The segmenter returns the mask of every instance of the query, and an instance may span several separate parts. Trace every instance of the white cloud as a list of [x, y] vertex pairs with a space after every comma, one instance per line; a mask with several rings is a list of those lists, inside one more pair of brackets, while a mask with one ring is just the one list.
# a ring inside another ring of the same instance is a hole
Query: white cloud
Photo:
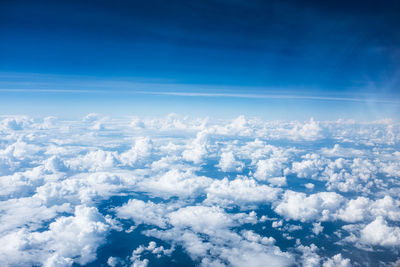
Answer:
[[289, 136], [289, 138], [296, 140], [315, 140], [323, 137], [322, 132], [323, 131], [318, 122], [317, 122], [312, 118], [308, 121], [310, 122], [306, 122], [303, 124], [295, 124], [293, 128], [288, 132]]
[[348, 222], [352, 222], [363, 221], [368, 213], [368, 209], [370, 204], [370, 200], [364, 197], [358, 197], [357, 199], [353, 199], [351, 200], [347, 203], [345, 208], [340, 210], [338, 216], [341, 220]]
[[207, 151], [208, 141], [208, 131], [204, 130], [199, 132], [194, 140], [190, 140], [187, 145], [187, 150], [183, 151], [182, 156], [186, 161], [190, 161], [196, 164], [198, 164], [202, 163], [207, 154], [208, 150]]
[[344, 259], [340, 253], [336, 255], [329, 259], [323, 263], [323, 267], [350, 267], [352, 266], [349, 259], [345, 258]]
[[326, 148], [322, 148], [321, 150], [321, 154], [325, 155], [323, 156], [334, 157], [347, 157], [345, 158], [358, 157], [364, 155], [364, 153], [363, 151], [358, 149], [348, 148], [343, 147], [339, 144], [335, 144], [332, 149]]
[[62, 217], [57, 218], [54, 222], [49, 225], [49, 229], [43, 232], [29, 232], [24, 228], [18, 231], [7, 234], [0, 238], [0, 260], [3, 266], [14, 265], [28, 265], [43, 264], [46, 266], [56, 266], [59, 264], [66, 266], [70, 266], [73, 261], [82, 265], [92, 261], [96, 258], [96, 249], [103, 243], [108, 232], [112, 227], [112, 223], [109, 219], [104, 217], [98, 212], [96, 208], [83, 206], [77, 206], [74, 213], [74, 216]]
[[222, 228], [226, 228], [232, 226], [236, 224], [233, 218], [227, 214], [220, 208], [214, 206], [210, 207], [204, 206], [189, 206], [178, 210], [169, 214], [170, 223], [176, 227], [181, 228], [191, 227], [195, 232], [199, 232], [203, 233], [212, 234], [216, 231]]
[[360, 242], [364, 244], [370, 245], [389, 246], [400, 246], [400, 227], [390, 227], [382, 216], [378, 216], [375, 220], [364, 227], [361, 231]]
[[132, 219], [136, 224], [140, 224], [144, 223], [146, 224], [155, 225], [162, 228], [166, 228], [167, 222], [165, 216], [168, 211], [172, 208], [163, 204], [156, 204], [150, 201], [145, 202], [140, 200], [132, 199], [127, 203], [120, 207], [116, 208], [116, 213], [119, 218], [128, 219]]
[[220, 180], [216, 180], [212, 182], [206, 190], [207, 194], [206, 203], [217, 203], [222, 206], [227, 205], [233, 205], [233, 204], [242, 206], [253, 203], [271, 202], [277, 199], [280, 190], [275, 188], [270, 187], [266, 185], [260, 185], [253, 179], [247, 177], [239, 176], [235, 179], [230, 181], [226, 178]]
[[371, 218], [375, 218], [379, 216], [385, 217], [391, 220], [396, 221], [400, 221], [400, 207], [399, 209], [400, 201], [396, 200], [389, 196], [382, 197], [383, 198], [372, 201], [370, 199], [363, 197], [357, 197], [359, 198], [349, 200], [344, 207], [337, 211], [337, 217], [342, 220], [348, 222], [361, 222], [367, 220]]
[[93, 172], [97, 171], [106, 170], [112, 168], [116, 163], [117, 154], [114, 152], [99, 150], [95, 151], [92, 151], [82, 156], [77, 157], [68, 161], [67, 162], [68, 167], [77, 170], [88, 170]]
[[284, 165], [284, 161], [287, 161], [284, 159], [277, 158], [275, 157], [271, 157], [271, 158], [263, 160], [259, 160], [257, 163], [257, 169], [255, 173], [254, 172], [254, 177], [259, 180], [265, 181], [269, 178], [280, 177], [283, 175]]
[[[96, 259], [96, 250], [106, 241], [111, 228], [133, 236], [142, 226], [145, 234], [162, 240], [169, 244], [165, 248], [152, 242], [130, 249], [139, 253], [115, 257], [107, 256], [109, 265], [148, 265], [151, 259], [167, 255], [172, 248], [179, 246], [199, 265], [208, 266], [262, 265], [267, 261], [279, 266], [302, 264], [306, 266], [348, 266], [350, 261], [342, 257], [340, 248], [329, 252], [323, 246], [317, 249], [309, 243], [317, 239], [328, 240], [321, 222], [351, 223], [335, 230], [339, 245], [349, 242], [361, 249], [375, 251], [375, 247], [391, 255], [399, 246], [400, 201], [398, 184], [400, 155], [397, 149], [400, 139], [400, 125], [392, 121], [360, 123], [354, 121], [318, 122], [313, 120], [301, 122], [266, 121], [241, 116], [233, 120], [193, 119], [172, 114], [164, 118], [110, 118], [90, 113], [86, 118], [79, 121], [63, 121], [53, 117], [38, 119], [17, 116], [1, 117], [0, 123], [0, 221], [1, 265], [29, 266], [33, 264], [48, 266], [70, 266], [77, 263], [87, 263]], [[295, 245], [282, 245], [280, 239], [292, 240], [303, 231]], [[249, 173], [234, 177], [230, 172], [240, 172], [244, 170]], [[268, 235], [271, 231], [280, 236], [278, 241]], [[126, 199], [126, 203], [116, 208], [119, 199]], [[110, 214], [122, 222], [120, 226], [112, 220]], [[321, 255], [336, 255], [332, 259]]]
[[177, 196], [185, 198], [191, 197], [195, 197], [203, 191], [208, 185], [212, 183], [212, 179], [202, 176], [196, 176], [193, 172], [189, 170], [184, 172], [177, 170], [173, 169], [165, 173], [151, 177], [147, 178], [140, 182], [138, 186], [141, 190], [150, 194], [154, 196], [158, 196], [164, 198], [168, 198], [173, 196]]
[[26, 116], [11, 116], [3, 119], [0, 123], [0, 130], [7, 131], [15, 131], [22, 130], [29, 126], [33, 123], [32, 119]]
[[148, 138], [140, 138], [136, 140], [134, 146], [129, 150], [123, 153], [119, 156], [119, 159], [123, 165], [133, 166], [138, 162], [143, 162], [146, 158], [150, 157], [152, 152], [153, 146], [151, 139], [147, 137]]
[[150, 241], [147, 247], [141, 245], [132, 252], [132, 257], [135, 258], [139, 258], [142, 253], [146, 251], [147, 251], [153, 254], [157, 255], [157, 257], [161, 257], [163, 255], [170, 256], [172, 252], [173, 252], [175, 248], [172, 246], [171, 248], [167, 249], [164, 248], [164, 246], [157, 246], [157, 243], [153, 241]]
[[314, 220], [318, 219], [325, 220], [329, 219], [340, 205], [344, 198], [333, 192], [323, 192], [312, 194], [308, 196], [304, 193], [300, 193], [288, 190], [285, 193], [281, 202], [279, 202], [275, 208], [275, 212], [289, 219], [304, 221]]
[[318, 235], [323, 232], [324, 227], [320, 224], [322, 223], [320, 222], [316, 223], [311, 224], [313, 225], [312, 232], [316, 235]]
[[0, 222], [0, 233], [6, 233], [17, 230], [25, 226], [35, 230], [41, 227], [44, 222], [51, 220], [60, 214], [66, 212], [72, 212], [70, 203], [64, 203], [60, 204], [54, 203], [48, 206], [39, 198], [35, 196], [32, 197], [25, 197], [14, 199], [5, 200], [0, 202], [0, 209], [1, 213]]
[[318, 247], [314, 244], [309, 245], [311, 246], [305, 246], [301, 245], [297, 247], [297, 251], [298, 250], [302, 252], [302, 266], [307, 267], [316, 267], [321, 266], [321, 257], [317, 254], [318, 250]]
[[323, 169], [327, 162], [326, 160], [317, 154], [313, 153], [314, 154], [308, 154], [302, 157], [304, 160], [300, 162], [293, 162], [292, 165], [292, 172], [296, 173], [297, 176], [301, 178], [316, 178]]
[[236, 159], [232, 151], [228, 151], [230, 152], [223, 152], [221, 155], [219, 163], [217, 166], [223, 171], [226, 172], [241, 172], [244, 166], [244, 163], [236, 160]]
[[304, 185], [306, 188], [311, 190], [314, 189], [315, 185], [312, 183], [308, 183]]

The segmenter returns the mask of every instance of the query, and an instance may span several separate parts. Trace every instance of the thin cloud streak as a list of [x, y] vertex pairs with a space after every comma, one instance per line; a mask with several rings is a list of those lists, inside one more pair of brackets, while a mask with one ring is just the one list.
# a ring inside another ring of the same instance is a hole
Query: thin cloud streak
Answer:
[[380, 103], [400, 105], [400, 101], [391, 100], [374, 97], [334, 97], [326, 96], [304, 95], [286, 94], [288, 95], [280, 94], [256, 94], [234, 93], [214, 93], [192, 92], [168, 91], [169, 92], [151, 91], [138, 91], [116, 90], [93, 90], [71, 89], [0, 89], [0, 93], [60, 93], [75, 94], [73, 93], [82, 94], [135, 94], [148, 95], [169, 96], [192, 97], [234, 98], [260, 99], [305, 100], [330, 101], [372, 103], [370, 102]]
[[345, 97], [327, 97], [323, 96], [301, 95], [293, 95], [271, 94], [252, 94], [230, 93], [212, 93], [190, 92], [154, 92], [138, 91], [137, 93], [156, 95], [176, 96], [191, 97], [222, 97], [239, 98], [262, 99], [284, 99], [291, 100], [289, 99], [297, 100], [310, 100], [333, 101], [360, 102], [372, 102], [392, 104], [400, 104], [400, 101], [396, 101], [384, 99], [374, 98], [367, 98]]

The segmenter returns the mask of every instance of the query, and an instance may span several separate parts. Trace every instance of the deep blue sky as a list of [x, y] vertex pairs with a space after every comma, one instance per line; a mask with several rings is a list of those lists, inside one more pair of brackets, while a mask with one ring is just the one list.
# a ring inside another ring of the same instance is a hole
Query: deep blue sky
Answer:
[[[62, 1], [36, 1], [2, 0], [0, 7], [0, 89], [28, 88], [33, 89], [49, 88], [53, 89], [177, 91], [174, 86], [180, 91], [262, 93], [329, 96], [358, 96], [372, 95], [381, 98], [398, 98], [400, 81], [400, 1], [247, 1], [227, 0], [205, 1]], [[23, 93], [1, 93], [8, 102]], [[80, 97], [68, 95], [73, 100]]]

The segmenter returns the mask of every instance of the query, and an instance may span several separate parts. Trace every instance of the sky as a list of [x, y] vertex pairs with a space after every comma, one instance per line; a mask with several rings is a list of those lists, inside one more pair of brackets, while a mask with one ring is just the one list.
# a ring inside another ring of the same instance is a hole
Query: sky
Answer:
[[4, 114], [55, 115], [63, 116], [78, 115], [92, 111], [114, 115], [155, 115], [172, 112], [194, 115], [206, 115], [235, 116], [241, 114], [277, 119], [304, 119], [312, 116], [320, 119], [355, 118], [364, 120], [391, 117], [398, 117], [400, 93], [400, 36], [399, 1], [155, 1], [18, 1], [3, 1], [0, 10], [0, 112]]
[[400, 266], [400, 1], [222, 0], [89, 0], [0, 0], [0, 266], [107, 266], [210, 266], [307, 266], [311, 267]]

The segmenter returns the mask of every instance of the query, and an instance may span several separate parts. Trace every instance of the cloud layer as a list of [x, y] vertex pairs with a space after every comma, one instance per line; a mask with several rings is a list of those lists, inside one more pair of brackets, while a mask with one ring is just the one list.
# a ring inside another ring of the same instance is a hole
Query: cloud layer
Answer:
[[[83, 265], [91, 263], [113, 266], [150, 266], [158, 262], [168, 264], [186, 255], [185, 264], [205, 266], [265, 266], [266, 261], [275, 266], [339, 266], [389, 264], [396, 262], [400, 247], [400, 162], [399, 141], [400, 125], [390, 120], [361, 123], [353, 121], [264, 121], [241, 116], [233, 120], [214, 121], [170, 115], [162, 118], [112, 118], [91, 114], [77, 121], [65, 121], [52, 117], [35, 119], [24, 116], [9, 116], [0, 118], [0, 265], [5, 266], [71, 266], [75, 263]], [[116, 241], [115, 236], [133, 237], [136, 243], [127, 243], [123, 255], [106, 249]], [[374, 256], [362, 258], [354, 256], [367, 253]], [[101, 248], [103, 256], [97, 255]]]

